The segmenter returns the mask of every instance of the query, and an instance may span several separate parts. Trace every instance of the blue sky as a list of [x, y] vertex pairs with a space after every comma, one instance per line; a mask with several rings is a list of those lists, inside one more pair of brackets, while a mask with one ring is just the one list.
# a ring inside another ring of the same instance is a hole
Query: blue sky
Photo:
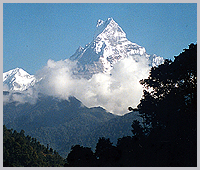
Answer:
[[56, 61], [68, 58], [74, 53], [79, 46], [83, 46], [92, 41], [95, 30], [97, 20], [100, 19], [105, 20], [109, 17], [112, 17], [122, 28], [126, 33], [129, 40], [145, 47], [148, 54], [156, 54], [166, 58], [172, 58], [177, 55], [192, 42], [197, 43], [197, 4], [193, 3], [169, 4], [137, 4], [133, 3], [129, 4], [107, 4], [109, 3], [101, 4], [68, 4], [70, 3], [62, 4], [34, 4], [30, 3], [24, 4], [5, 4], [3, 6], [3, 72], [19, 67], [22, 68], [31, 74], [35, 74], [40, 69], [47, 64], [48, 58]]

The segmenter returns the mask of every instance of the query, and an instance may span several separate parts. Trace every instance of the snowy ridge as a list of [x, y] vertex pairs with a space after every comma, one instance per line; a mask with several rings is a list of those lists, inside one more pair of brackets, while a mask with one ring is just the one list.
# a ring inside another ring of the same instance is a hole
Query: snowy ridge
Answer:
[[31, 75], [27, 73], [27, 72], [20, 68], [16, 68], [16, 69], [11, 70], [7, 72], [3, 73], [3, 86], [4, 90], [19, 91], [23, 91], [27, 89], [31, 86], [32, 86], [36, 83], [36, 79], [34, 75]]

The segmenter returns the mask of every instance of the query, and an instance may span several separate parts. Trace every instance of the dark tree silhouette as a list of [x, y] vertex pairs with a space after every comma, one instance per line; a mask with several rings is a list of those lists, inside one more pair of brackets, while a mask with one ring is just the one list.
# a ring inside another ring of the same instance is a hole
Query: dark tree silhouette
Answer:
[[103, 137], [101, 139], [100, 137], [96, 146], [95, 154], [98, 160], [98, 166], [105, 166], [107, 167], [116, 165], [120, 155], [119, 154], [115, 146], [111, 145], [113, 144], [111, 143], [109, 138], [107, 139]]
[[86, 167], [95, 166], [96, 164], [96, 158], [94, 154], [93, 153], [90, 148], [81, 146], [79, 145], [74, 145], [76, 146], [72, 146], [71, 151], [68, 155], [66, 161], [67, 159], [67, 163], [63, 166], [74, 167]]
[[[197, 45], [191, 44], [188, 49], [185, 49], [179, 56], [175, 57], [174, 62], [166, 59], [165, 63], [157, 67], [152, 68], [148, 79], [139, 81], [147, 88], [153, 88], [153, 91], [144, 91], [143, 98], [138, 106], [139, 111], [144, 120], [143, 125], [144, 128], [149, 130], [148, 143], [154, 145], [152, 152], [155, 151], [150, 160], [153, 165], [166, 166], [196, 166], [197, 164], [197, 115]], [[151, 150], [146, 149], [150, 154]]]

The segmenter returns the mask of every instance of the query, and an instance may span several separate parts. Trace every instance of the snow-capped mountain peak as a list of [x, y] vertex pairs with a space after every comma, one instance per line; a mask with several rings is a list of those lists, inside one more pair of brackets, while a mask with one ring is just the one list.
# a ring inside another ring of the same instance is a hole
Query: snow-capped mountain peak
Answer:
[[35, 76], [33, 75], [28, 74], [27, 72], [20, 68], [16, 68], [4, 73], [3, 74], [3, 84], [4, 90], [19, 91], [23, 91], [32, 86], [35, 84], [36, 80]]
[[129, 57], [138, 58], [138, 56], [142, 56], [147, 58], [150, 60], [151, 66], [156, 66], [164, 62], [164, 59], [160, 56], [158, 60], [156, 55], [151, 56], [147, 54], [145, 48], [137, 44], [130, 41], [126, 38], [126, 34], [113, 18], [109, 18], [105, 21], [100, 19], [97, 21], [96, 30], [92, 42], [84, 48], [78, 48], [74, 55], [70, 56], [70, 60], [74, 60], [78, 61], [78, 68], [77, 73], [89, 78], [94, 74], [101, 72], [108, 74], [110, 73], [116, 63], [125, 58]]

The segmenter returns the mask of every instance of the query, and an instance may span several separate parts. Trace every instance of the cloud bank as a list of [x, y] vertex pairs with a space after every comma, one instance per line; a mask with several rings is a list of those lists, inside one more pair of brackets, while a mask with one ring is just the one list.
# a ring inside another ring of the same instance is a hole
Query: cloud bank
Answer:
[[89, 107], [93, 107], [100, 106], [104, 108], [108, 111], [114, 114], [121, 115], [127, 113], [128, 106], [136, 107], [139, 103], [143, 93], [143, 88], [139, 82], [140, 80], [148, 77], [150, 68], [148, 64], [149, 60], [145, 57], [138, 56], [134, 56], [134, 60], [130, 55], [129, 57], [124, 59], [120, 61], [114, 65], [114, 69], [111, 70], [111, 74], [107, 74], [101, 73], [95, 74], [89, 79], [75, 77], [72, 72], [77, 67], [77, 63], [68, 59], [64, 60], [58, 61], [49, 60], [44, 68], [37, 73], [36, 78], [41, 80], [36, 87], [37, 91], [45, 94], [57, 97], [64, 99], [67, 99], [71, 96], [73, 96], [80, 100], [85, 106]]
[[31, 87], [24, 91], [9, 91], [9, 89], [5, 87], [4, 86], [3, 91], [7, 91], [2, 93], [4, 93], [3, 98], [3, 104], [5, 104], [15, 102], [16, 105], [21, 104], [27, 103], [27, 102], [31, 104], [35, 104], [37, 101], [38, 97], [38, 93], [37, 89], [33, 88], [31, 88]]

